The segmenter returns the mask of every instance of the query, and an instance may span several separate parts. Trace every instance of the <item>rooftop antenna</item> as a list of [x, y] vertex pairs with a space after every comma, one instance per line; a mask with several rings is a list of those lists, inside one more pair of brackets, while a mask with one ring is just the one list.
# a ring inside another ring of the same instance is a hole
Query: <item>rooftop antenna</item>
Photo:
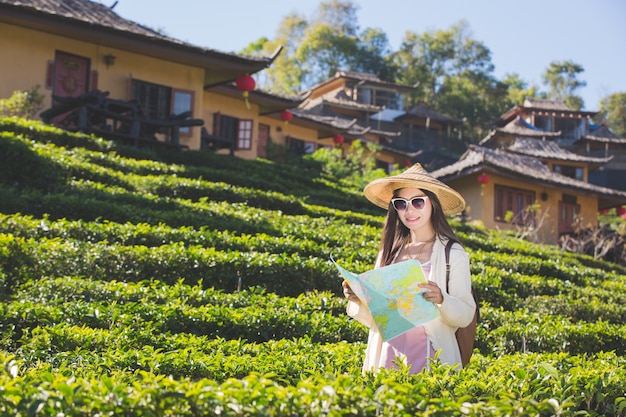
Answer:
[[112, 10], [115, 8], [118, 3], [118, 1], [115, 1], [109, 8]]

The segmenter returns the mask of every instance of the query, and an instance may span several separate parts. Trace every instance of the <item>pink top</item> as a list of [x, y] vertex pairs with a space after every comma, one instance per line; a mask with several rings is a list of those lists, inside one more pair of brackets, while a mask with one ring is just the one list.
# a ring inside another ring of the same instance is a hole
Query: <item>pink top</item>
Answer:
[[[405, 363], [411, 365], [410, 374], [418, 373], [423, 369], [428, 367], [428, 358], [434, 358], [435, 350], [432, 345], [427, 336], [423, 326], [418, 326], [386, 342], [382, 342], [382, 347], [379, 360], [379, 366], [387, 368], [399, 368], [394, 362], [400, 359]], [[431, 265], [430, 261], [422, 265], [425, 276], [430, 278]]]

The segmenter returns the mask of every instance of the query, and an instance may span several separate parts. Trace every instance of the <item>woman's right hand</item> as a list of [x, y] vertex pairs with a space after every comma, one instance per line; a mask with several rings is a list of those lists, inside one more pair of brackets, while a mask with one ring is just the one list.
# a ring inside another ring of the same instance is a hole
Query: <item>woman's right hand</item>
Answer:
[[345, 297], [350, 301], [356, 302], [359, 303], [360, 301], [358, 297], [356, 295], [352, 290], [346, 280], [345, 279], [342, 283], [343, 292]]

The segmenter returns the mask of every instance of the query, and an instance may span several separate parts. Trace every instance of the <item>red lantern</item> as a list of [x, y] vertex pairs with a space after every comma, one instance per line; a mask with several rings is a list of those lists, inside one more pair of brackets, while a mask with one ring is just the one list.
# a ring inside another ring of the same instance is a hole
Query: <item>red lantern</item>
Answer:
[[341, 135], [338, 134], [333, 137], [333, 142], [338, 145], [342, 144], [344, 141], [344, 137]]
[[622, 217], [624, 217], [626, 214], [626, 208], [622, 206], [616, 208], [616, 214]]
[[490, 179], [488, 175], [483, 173], [479, 175], [477, 179], [478, 183], [482, 186], [486, 185], [489, 181]]
[[286, 125], [287, 123], [293, 119], [293, 113], [288, 110], [285, 110], [280, 113], [280, 119], [285, 122]]
[[603, 209], [598, 212], [602, 215], [604, 215], [608, 214], [610, 210], [608, 209]]
[[250, 107], [248, 100], [249, 92], [254, 90], [256, 85], [255, 79], [248, 74], [244, 75], [240, 76], [236, 79], [236, 85], [237, 89], [243, 92], [243, 96], [246, 102], [246, 105], [249, 109]]

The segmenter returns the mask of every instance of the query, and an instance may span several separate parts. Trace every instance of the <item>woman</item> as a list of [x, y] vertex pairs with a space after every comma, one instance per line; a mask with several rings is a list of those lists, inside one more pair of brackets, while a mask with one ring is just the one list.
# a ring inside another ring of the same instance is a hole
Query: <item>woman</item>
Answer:
[[[438, 350], [440, 362], [460, 366], [461, 358], [455, 335], [457, 328], [469, 325], [473, 318], [476, 306], [471, 291], [471, 278], [468, 256], [448, 222], [445, 216], [461, 212], [465, 207], [465, 201], [459, 193], [426, 172], [418, 163], [400, 174], [375, 180], [364, 188], [365, 197], [375, 204], [388, 210], [383, 229], [379, 253], [374, 268], [409, 260], [419, 260], [429, 282], [420, 284], [424, 291], [423, 298], [436, 304], [439, 311], [439, 317], [387, 341], [383, 341], [370, 313], [350, 288], [345, 280], [342, 285], [345, 295], [348, 299], [347, 314], [370, 328], [363, 368], [364, 371], [397, 367], [396, 361], [400, 360], [409, 365], [411, 373], [417, 373], [426, 368]], [[454, 241], [450, 254], [449, 294], [446, 290], [446, 273], [445, 246], [449, 239]]]

